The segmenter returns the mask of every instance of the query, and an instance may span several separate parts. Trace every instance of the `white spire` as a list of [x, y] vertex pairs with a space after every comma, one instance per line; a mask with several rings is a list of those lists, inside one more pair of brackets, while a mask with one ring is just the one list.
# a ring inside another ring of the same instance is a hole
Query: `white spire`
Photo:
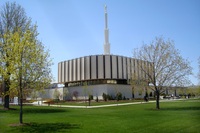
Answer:
[[106, 55], [110, 55], [110, 49], [109, 36], [109, 32], [107, 20], [107, 7], [106, 4], [104, 8], [105, 10], [105, 29], [104, 34], [105, 38], [104, 49], [104, 54]]

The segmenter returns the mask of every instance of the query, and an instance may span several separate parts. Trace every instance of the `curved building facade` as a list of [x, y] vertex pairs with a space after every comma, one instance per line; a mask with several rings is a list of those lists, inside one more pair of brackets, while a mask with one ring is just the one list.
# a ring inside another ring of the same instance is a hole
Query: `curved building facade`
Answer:
[[148, 62], [143, 61], [127, 57], [114, 55], [94, 55], [90, 56], [87, 56], [69, 60], [61, 62], [58, 65], [58, 82], [61, 83], [65, 84], [65, 86], [81, 86], [85, 81], [88, 84], [129, 84], [129, 82], [133, 74], [138, 78], [145, 80], [146, 78], [144, 73], [138, 68], [140, 63], [140, 65], [142, 65], [147, 66], [144, 68], [150, 68], [150, 63]]

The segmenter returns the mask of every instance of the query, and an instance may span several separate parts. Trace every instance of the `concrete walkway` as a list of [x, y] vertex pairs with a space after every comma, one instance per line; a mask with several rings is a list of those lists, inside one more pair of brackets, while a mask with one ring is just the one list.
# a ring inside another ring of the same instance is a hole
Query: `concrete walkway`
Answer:
[[[124, 103], [119, 103], [106, 105], [102, 105], [90, 106], [80, 106], [66, 105], [50, 105], [46, 104], [36, 105], [37, 106], [43, 106], [58, 107], [73, 108], [89, 108], [87, 109], [92, 108], [101, 108], [106, 107], [121, 106], [129, 105], [140, 104], [154, 103], [157, 101], [150, 101], [146, 102], [138, 102]], [[183, 99], [171, 99], [169, 100], [160, 100], [160, 102], [168, 102], [178, 100], [185, 100]]]

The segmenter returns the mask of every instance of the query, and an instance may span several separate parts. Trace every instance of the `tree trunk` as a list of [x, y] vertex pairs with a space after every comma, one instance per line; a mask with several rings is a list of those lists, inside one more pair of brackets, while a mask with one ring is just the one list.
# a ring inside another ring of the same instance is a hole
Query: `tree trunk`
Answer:
[[160, 95], [159, 90], [156, 90], [156, 109], [160, 109], [159, 101]]
[[20, 124], [24, 123], [23, 122], [23, 113], [22, 108], [23, 104], [22, 100], [23, 102], [23, 98], [21, 96], [20, 101]]
[[20, 91], [20, 124], [24, 123], [23, 122], [23, 109], [22, 111], [23, 104], [23, 100], [22, 87], [22, 78], [21, 77], [23, 76], [20, 76], [20, 85], [19, 83]]
[[3, 84], [4, 89], [4, 93], [7, 95], [4, 97], [4, 109], [9, 109], [9, 95], [7, 93], [9, 90], [9, 81], [4, 81], [4, 86]]

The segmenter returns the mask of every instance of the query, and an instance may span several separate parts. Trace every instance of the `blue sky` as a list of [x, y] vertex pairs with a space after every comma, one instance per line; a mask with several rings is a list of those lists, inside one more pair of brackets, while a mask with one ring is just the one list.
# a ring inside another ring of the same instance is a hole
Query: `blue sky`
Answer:
[[[107, 4], [108, 16], [109, 37], [111, 45], [111, 53], [113, 54], [131, 57], [133, 49], [139, 47], [144, 43], [149, 43], [157, 37], [162, 36], [166, 39], [170, 39], [174, 41], [176, 48], [179, 49], [182, 56], [190, 61], [193, 68], [194, 75], [190, 77], [194, 84], [198, 83], [196, 76], [198, 72], [198, 65], [197, 60], [200, 55], [200, 0], [14, 0], [20, 5], [25, 8], [27, 15], [32, 18], [32, 21], [38, 25], [39, 38], [49, 50], [54, 63], [52, 67], [52, 71], [55, 78], [55, 83], [57, 80], [57, 71], [58, 62], [89, 55], [103, 54], [104, 34], [104, 5]], [[9, 0], [0, 0], [0, 6], [1, 6]], [[13, 0], [8, 1], [13, 2]]]

